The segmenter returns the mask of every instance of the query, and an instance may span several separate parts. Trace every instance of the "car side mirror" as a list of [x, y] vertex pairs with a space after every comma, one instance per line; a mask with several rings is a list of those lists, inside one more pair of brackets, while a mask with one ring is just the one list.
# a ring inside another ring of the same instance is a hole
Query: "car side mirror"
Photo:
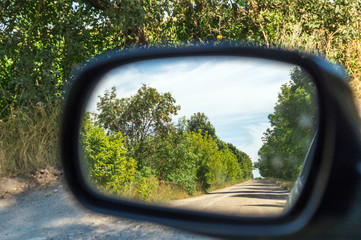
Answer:
[[[104, 54], [93, 61], [76, 74], [65, 105], [62, 133], [62, 155], [67, 182], [71, 190], [82, 204], [93, 210], [117, 216], [148, 220], [191, 231], [220, 237], [282, 235], [296, 232], [307, 226], [324, 204], [324, 197], [329, 191], [330, 176], [334, 170], [338, 155], [333, 149], [351, 147], [338, 139], [340, 124], [345, 128], [342, 134], [357, 132], [357, 117], [350, 91], [341, 72], [322, 58], [301, 53], [270, 49], [247, 47], [206, 46], [202, 47], [147, 49], [139, 49], [126, 52], [116, 51]], [[268, 179], [282, 179], [295, 186], [291, 193], [263, 179], [254, 180], [253, 174], [260, 174]]]

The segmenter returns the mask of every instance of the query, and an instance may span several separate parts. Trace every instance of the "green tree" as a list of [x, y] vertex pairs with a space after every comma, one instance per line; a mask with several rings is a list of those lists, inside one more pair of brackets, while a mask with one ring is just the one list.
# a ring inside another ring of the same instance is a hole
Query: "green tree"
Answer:
[[225, 170], [226, 177], [225, 181], [233, 183], [238, 181], [239, 180], [243, 179], [244, 172], [240, 165], [236, 156], [227, 146], [226, 148], [221, 150], [222, 158], [222, 163], [223, 167]]
[[299, 173], [317, 126], [317, 112], [316, 91], [314, 85], [310, 79], [308, 74], [299, 68], [295, 68], [291, 73], [291, 81], [281, 87], [281, 91], [278, 96], [278, 100], [273, 113], [268, 116], [272, 128], [265, 131], [263, 139], [263, 145], [259, 151], [259, 158], [258, 162], [255, 166], [259, 168], [261, 176], [270, 177], [275, 177], [287, 180], [294, 180]]
[[188, 194], [193, 195], [195, 192], [197, 185], [198, 157], [193, 153], [188, 134], [179, 134], [173, 133], [162, 139], [158, 138], [149, 145], [148, 152], [152, 152], [143, 161], [147, 162], [148, 166], [154, 170], [161, 181], [172, 183], [185, 190]]
[[227, 1], [221, 0], [168, 0], [143, 0], [139, 1], [127, 0], [46, 1], [42, 0], [16, 1], [5, 0], [1, 2], [0, 25], [0, 117], [4, 117], [16, 108], [24, 106], [28, 107], [38, 103], [52, 102], [61, 100], [63, 85], [67, 83], [67, 78], [77, 66], [91, 57], [110, 49], [143, 44], [155, 45], [170, 43], [176, 46], [183, 42], [198, 40], [202, 44], [209, 40], [222, 39], [221, 41], [243, 39], [257, 41], [261, 44], [281, 46], [289, 48], [325, 53], [330, 60], [344, 64], [354, 79], [352, 86], [358, 87], [361, 66], [359, 60], [361, 49], [359, 23], [361, 19], [361, 6], [358, 0], [316, 0], [308, 1], [300, 0], [292, 1], [288, 0], [278, 1], [248, 0]]
[[227, 148], [236, 156], [238, 163], [242, 172], [241, 178], [248, 179], [254, 178], [253, 177], [253, 175], [252, 170], [253, 170], [251, 158], [245, 152], [241, 151], [235, 146], [231, 143], [227, 143], [219, 139], [217, 139], [217, 144], [220, 150]]
[[163, 1], [122, 1], [120, 5], [113, 1], [84, 1], [80, 0], [70, 1], [57, 1], [33, 0], [25, 1], [17, 0], [13, 1], [5, 0], [0, 3], [0, 117], [5, 117], [18, 107], [30, 107], [38, 103], [57, 102], [62, 101], [63, 87], [72, 71], [89, 58], [103, 52], [117, 47], [122, 48], [129, 45], [151, 43], [155, 41], [154, 37], [157, 33], [163, 20], [164, 10], [161, 5]]
[[201, 131], [201, 134], [204, 135], [208, 135], [212, 137], [212, 138], [216, 138], [216, 134], [214, 126], [211, 124], [207, 116], [203, 113], [197, 112], [199, 113], [194, 113], [187, 122], [189, 131], [197, 133], [199, 131]]
[[242, 170], [239, 165], [236, 156], [229, 150], [227, 146], [221, 150], [218, 148], [216, 140], [209, 135], [202, 135], [201, 132], [196, 133], [194, 132], [190, 132], [189, 135], [190, 146], [191, 150], [197, 158], [197, 180], [201, 186], [202, 190], [207, 191], [210, 187], [220, 186], [227, 182], [236, 182], [242, 180]]
[[110, 132], [120, 132], [126, 136], [129, 148], [132, 150], [134, 158], [141, 160], [141, 156], [145, 149], [148, 141], [155, 137], [159, 137], [161, 138], [166, 136], [175, 128], [172, 124], [172, 115], [176, 115], [181, 106], [175, 104], [175, 100], [170, 93], [160, 93], [154, 88], [143, 85], [133, 97], [117, 99], [115, 86], [110, 92], [106, 91], [104, 96], [99, 96], [100, 100], [97, 105], [97, 108], [100, 113], [97, 116], [97, 121], [102, 127]]

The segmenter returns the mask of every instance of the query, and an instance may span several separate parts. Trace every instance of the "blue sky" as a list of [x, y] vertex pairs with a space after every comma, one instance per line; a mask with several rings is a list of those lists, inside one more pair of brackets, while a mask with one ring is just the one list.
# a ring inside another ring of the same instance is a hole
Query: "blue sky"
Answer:
[[[233, 143], [238, 149], [247, 153], [254, 163], [258, 158], [257, 153], [262, 144], [263, 132], [270, 126], [267, 116], [273, 111], [281, 85], [290, 81], [290, 71], [296, 66], [273, 61], [239, 57], [189, 57], [159, 60], [153, 60], [134, 63], [117, 68], [108, 73], [95, 89], [86, 111], [96, 111], [97, 95], [103, 95], [105, 90], [110, 90], [114, 85], [117, 89], [118, 98], [127, 97], [135, 94], [142, 84], [154, 87], [161, 93], [170, 92], [176, 100], [176, 104], [181, 106], [178, 116], [172, 118], [176, 121], [178, 117], [185, 116], [189, 118], [194, 112], [204, 112], [215, 127], [217, 136], [224, 141]], [[255, 177], [259, 176], [258, 172], [254, 171]]]

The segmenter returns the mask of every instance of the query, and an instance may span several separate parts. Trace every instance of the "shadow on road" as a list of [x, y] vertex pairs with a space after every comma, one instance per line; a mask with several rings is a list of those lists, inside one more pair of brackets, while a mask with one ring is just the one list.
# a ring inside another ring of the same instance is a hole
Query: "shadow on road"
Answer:
[[267, 204], [257, 204], [253, 205], [243, 205], [246, 206], [261, 207], [273, 207], [284, 208], [284, 206], [283, 205], [279, 205]]
[[232, 191], [222, 192], [218, 192], [206, 193], [210, 195], [215, 194], [257, 194], [261, 193], [266, 194], [288, 194], [288, 192], [286, 191], [267, 191], [264, 190], [260, 191]]
[[288, 196], [288, 194], [259, 194], [256, 192], [252, 194], [238, 194], [230, 196], [232, 197], [239, 197], [250, 198], [267, 199], [282, 200], [286, 200]]
[[263, 183], [255, 184], [248, 184], [243, 186], [250, 186], [255, 187], [259, 186], [262, 187], [269, 186], [273, 187], [276, 185], [274, 183], [270, 182], [261, 182]]
[[262, 187], [258, 188], [250, 187], [245, 188], [245, 189], [250, 190], [259, 191], [266, 190], [277, 189], [277, 191], [289, 192], [286, 190], [278, 187], [272, 186], [274, 187]]

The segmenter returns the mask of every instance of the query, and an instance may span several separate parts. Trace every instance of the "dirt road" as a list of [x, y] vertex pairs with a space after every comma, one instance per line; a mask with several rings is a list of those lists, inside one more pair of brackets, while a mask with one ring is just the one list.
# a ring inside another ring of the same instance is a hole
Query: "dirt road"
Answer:
[[[52, 239], [56, 240], [71, 239], [212, 239], [151, 223], [118, 218], [97, 214], [85, 209], [78, 204], [67, 190], [63, 183], [58, 183], [52, 186], [31, 189], [11, 195], [2, 195], [4, 199], [0, 199], [0, 238], [6, 240], [45, 240]], [[197, 209], [236, 211], [244, 215], [261, 215], [280, 212], [287, 196], [287, 192], [268, 182], [253, 180], [225, 189], [219, 190], [207, 195], [174, 202], [172, 204], [179, 206], [197, 206]]]
[[34, 188], [12, 196], [8, 195], [3, 199], [0, 199], [0, 239], [5, 240], [70, 240], [87, 239], [85, 240], [100, 239], [159, 239], [187, 239], [208, 240], [212, 238], [197, 235], [151, 223], [112, 217], [94, 213], [80, 206], [77, 202], [66, 189], [63, 184], [57, 184], [50, 187]]
[[174, 201], [170, 205], [175, 207], [186, 208], [197, 210], [206, 211], [218, 212], [227, 214], [247, 216], [258, 216], [256, 217], [277, 215], [281, 213], [289, 193], [284, 189], [271, 182], [264, 180], [251, 180], [234, 186], [219, 190], [197, 197]]

